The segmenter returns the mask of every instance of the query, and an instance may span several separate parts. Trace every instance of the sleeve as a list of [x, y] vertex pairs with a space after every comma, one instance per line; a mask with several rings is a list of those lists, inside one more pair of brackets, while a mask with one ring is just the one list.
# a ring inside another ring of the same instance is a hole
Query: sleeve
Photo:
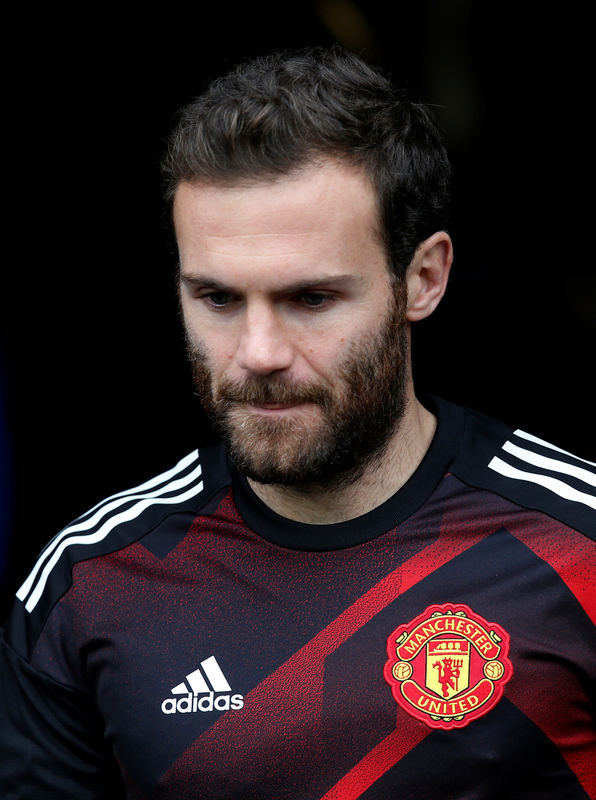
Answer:
[[0, 655], [0, 796], [6, 800], [41, 798], [45, 800], [100, 800], [117, 800], [126, 796], [123, 782], [115, 759], [103, 736], [103, 726], [88, 697], [84, 692], [60, 684], [35, 670], [8, 645], [2, 635]]

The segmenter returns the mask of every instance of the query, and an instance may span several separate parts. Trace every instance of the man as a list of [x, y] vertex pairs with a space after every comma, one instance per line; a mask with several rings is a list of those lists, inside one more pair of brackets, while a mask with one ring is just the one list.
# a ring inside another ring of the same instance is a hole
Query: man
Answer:
[[53, 539], [20, 590], [4, 636], [3, 787], [5, 797], [256, 798], [584, 798], [596, 796], [594, 710], [596, 647], [594, 592], [596, 470], [589, 464], [525, 433], [434, 398], [416, 398], [411, 376], [410, 325], [433, 312], [445, 290], [453, 253], [445, 225], [450, 167], [428, 111], [401, 94], [352, 54], [318, 50], [263, 59], [240, 67], [183, 110], [163, 164], [180, 258], [179, 292], [196, 389], [226, 444], [196, 450], [166, 473], [100, 503]]

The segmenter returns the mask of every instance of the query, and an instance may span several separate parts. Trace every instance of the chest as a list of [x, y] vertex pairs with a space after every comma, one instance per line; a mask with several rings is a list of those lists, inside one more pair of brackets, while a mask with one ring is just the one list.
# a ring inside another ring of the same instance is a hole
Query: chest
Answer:
[[477, 797], [517, 796], [514, 789], [532, 776], [534, 790], [572, 780], [559, 750], [566, 744], [585, 749], [593, 742], [585, 689], [594, 660], [593, 636], [570, 591], [555, 571], [503, 527], [486, 536], [421, 530], [408, 537], [408, 547], [390, 537], [371, 546], [338, 553], [297, 553], [266, 547], [258, 554], [243, 539], [193, 546], [169, 565], [114, 558], [110, 584], [121, 588], [101, 609], [81, 646], [90, 683], [116, 754], [133, 784], [161, 796], [183, 796], [192, 787], [201, 787], [201, 797], [282, 798], [365, 797], [421, 797], [434, 780], [453, 783], [452, 796], [466, 798], [469, 787], [486, 787]]

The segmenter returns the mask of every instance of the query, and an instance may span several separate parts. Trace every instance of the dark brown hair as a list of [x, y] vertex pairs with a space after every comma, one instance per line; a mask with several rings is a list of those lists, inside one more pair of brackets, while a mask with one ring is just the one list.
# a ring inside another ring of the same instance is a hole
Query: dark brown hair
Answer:
[[201, 182], [224, 185], [246, 181], [265, 180], [289, 173], [324, 157], [339, 158], [364, 169], [376, 190], [380, 211], [381, 233], [393, 272], [402, 277], [420, 242], [447, 225], [450, 166], [436, 126], [427, 108], [393, 87], [385, 77], [355, 55], [336, 46], [330, 49], [316, 48], [293, 53], [276, 53], [238, 66], [227, 75], [214, 81], [206, 91], [180, 111], [162, 162], [166, 199], [170, 205], [180, 182]]

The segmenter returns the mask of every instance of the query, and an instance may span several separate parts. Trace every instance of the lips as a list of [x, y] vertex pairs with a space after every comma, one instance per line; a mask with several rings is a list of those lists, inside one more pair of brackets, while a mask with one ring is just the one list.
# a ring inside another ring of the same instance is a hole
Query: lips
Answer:
[[307, 404], [324, 405], [329, 399], [329, 392], [319, 386], [312, 384], [305, 384], [294, 386], [252, 378], [241, 384], [229, 382], [224, 380], [219, 387], [217, 401], [231, 405], [240, 405], [267, 410], [283, 410]]
[[305, 402], [281, 403], [257, 403], [245, 404], [250, 410], [259, 413], [279, 413], [287, 411], [291, 411], [305, 406]]

